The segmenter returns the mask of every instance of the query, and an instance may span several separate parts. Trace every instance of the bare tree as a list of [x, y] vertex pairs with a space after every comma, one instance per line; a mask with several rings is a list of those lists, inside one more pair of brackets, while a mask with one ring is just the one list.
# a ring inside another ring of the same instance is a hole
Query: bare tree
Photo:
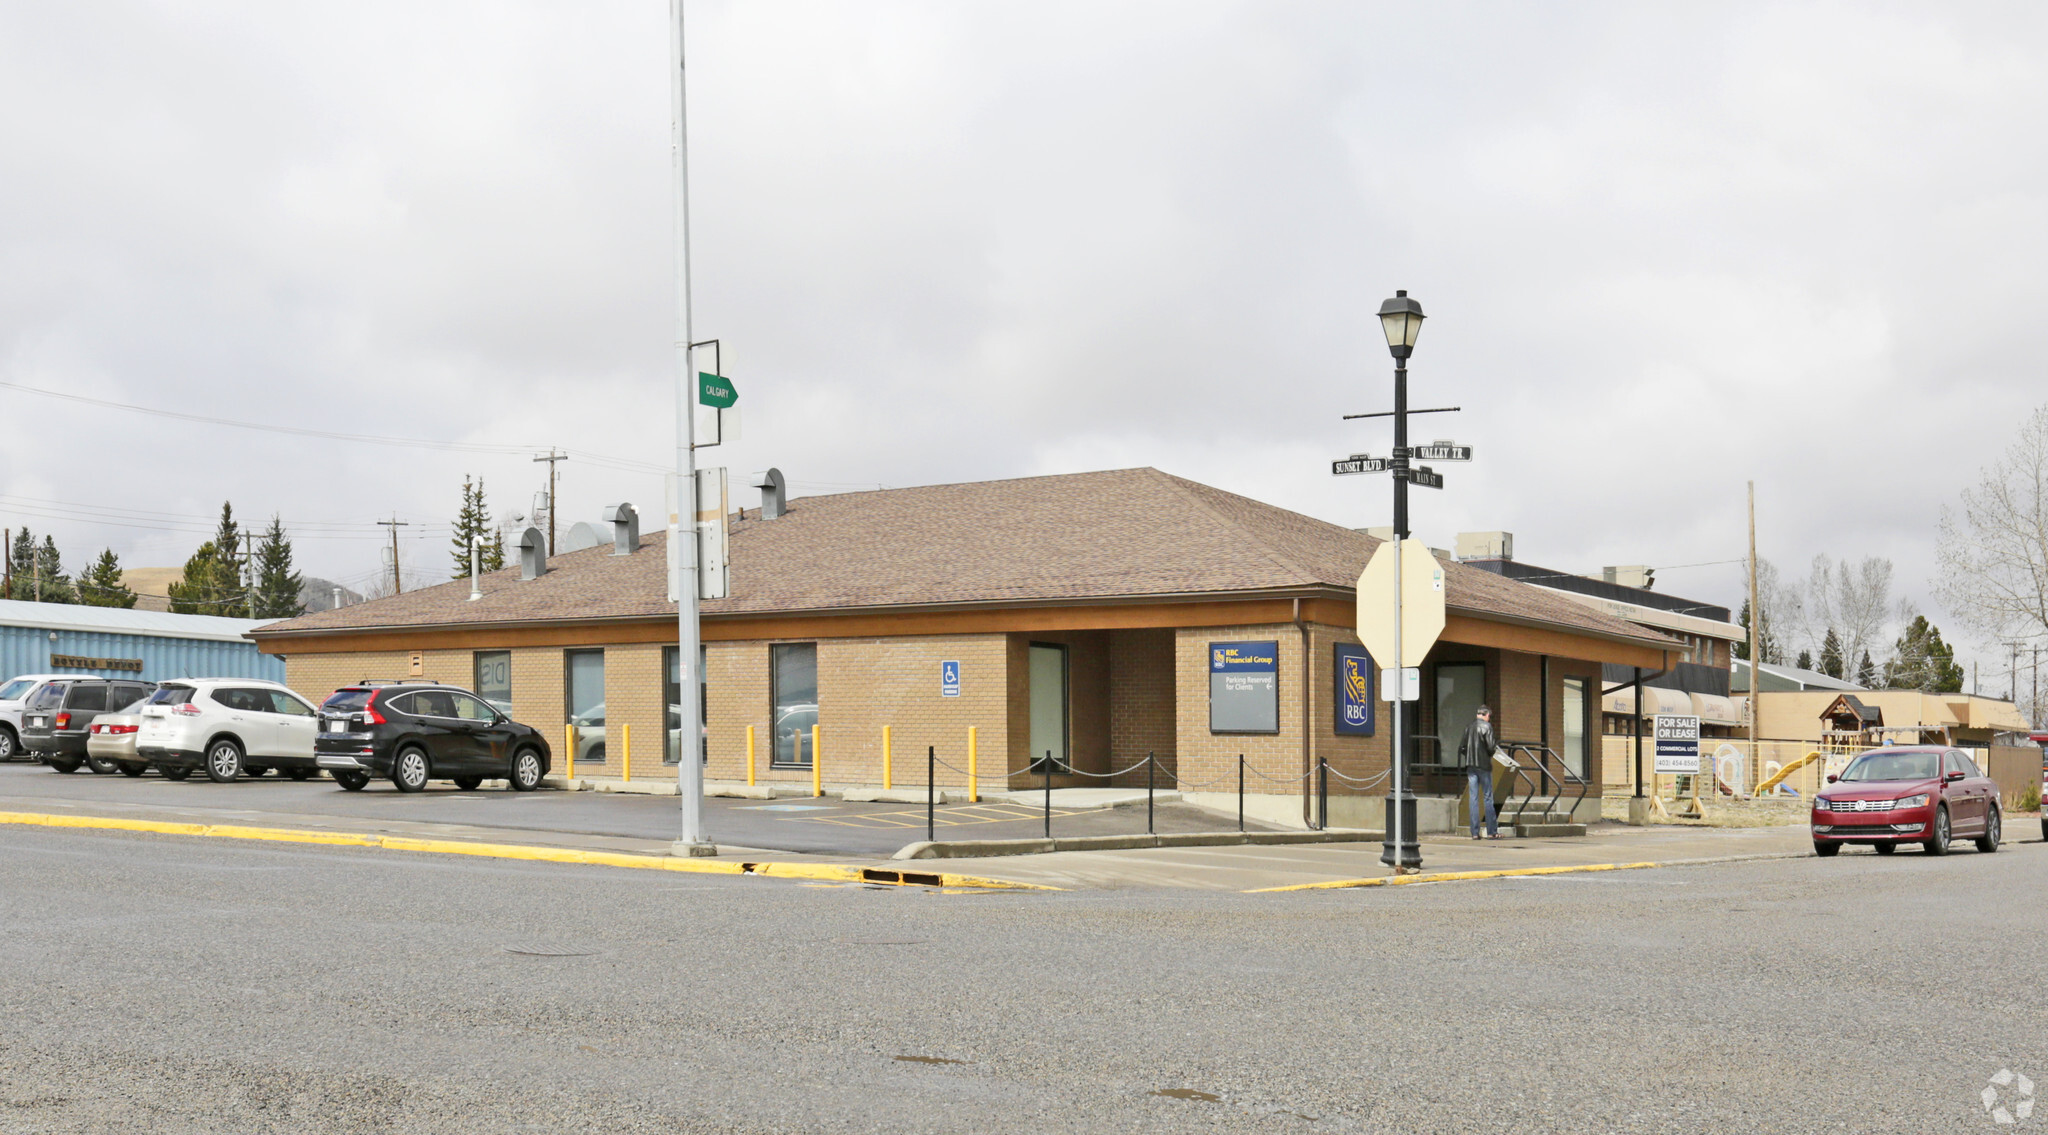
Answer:
[[2036, 409], [2001, 459], [1981, 472], [1978, 485], [1961, 493], [1960, 512], [1944, 507], [1940, 520], [1939, 577], [1934, 585], [1944, 604], [1969, 627], [1987, 637], [2018, 635], [2033, 638], [2048, 636], [2048, 404]]
[[1874, 646], [1881, 647], [1888, 625], [1896, 612], [1890, 595], [1894, 570], [1891, 560], [1881, 557], [1864, 557], [1854, 568], [1846, 559], [1838, 563], [1825, 553], [1814, 556], [1810, 570], [1806, 594], [1807, 632], [1823, 637], [1831, 629], [1839, 636], [1841, 652], [1851, 665]]

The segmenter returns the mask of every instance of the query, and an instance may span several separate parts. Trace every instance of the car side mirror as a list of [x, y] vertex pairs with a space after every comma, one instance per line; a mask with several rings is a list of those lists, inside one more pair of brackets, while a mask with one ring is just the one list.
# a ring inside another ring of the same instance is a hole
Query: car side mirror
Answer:
[[1839, 781], [1839, 774], [1830, 774], [1826, 776], [1826, 781], [1831, 784]]
[[1945, 782], [1956, 782], [1964, 779], [1966, 774], [1961, 771], [1949, 771], [1944, 778]]

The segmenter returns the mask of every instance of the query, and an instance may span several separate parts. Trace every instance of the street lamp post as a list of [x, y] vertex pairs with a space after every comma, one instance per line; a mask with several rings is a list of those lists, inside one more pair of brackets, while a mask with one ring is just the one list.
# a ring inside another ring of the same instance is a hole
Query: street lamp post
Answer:
[[[684, 0], [670, 0], [671, 36], [672, 157], [674, 178], [673, 265], [675, 278], [676, 460], [676, 505], [683, 538], [676, 541], [679, 563], [671, 566], [678, 578], [678, 681], [683, 691], [680, 736], [692, 740], [702, 735], [700, 698], [696, 695], [700, 657], [699, 588], [695, 518], [697, 510], [694, 421], [698, 387], [691, 359], [692, 330], [690, 281], [686, 97], [684, 35]], [[687, 856], [715, 856], [716, 849], [703, 828], [703, 764], [687, 751], [699, 746], [686, 746], [679, 753], [677, 773], [680, 802], [680, 831], [671, 854]]]
[[1401, 290], [1381, 305], [1379, 315], [1394, 364], [1394, 443], [1388, 467], [1393, 483], [1393, 553], [1395, 569], [1394, 655], [1392, 669], [1394, 680], [1389, 793], [1386, 810], [1382, 861], [1399, 873], [1421, 865], [1419, 846], [1415, 838], [1416, 816], [1414, 801], [1408, 790], [1408, 724], [1404, 712], [1406, 659], [1401, 656], [1401, 544], [1409, 537], [1408, 490], [1411, 477], [1411, 451], [1408, 440], [1407, 364], [1425, 317], [1420, 304]]

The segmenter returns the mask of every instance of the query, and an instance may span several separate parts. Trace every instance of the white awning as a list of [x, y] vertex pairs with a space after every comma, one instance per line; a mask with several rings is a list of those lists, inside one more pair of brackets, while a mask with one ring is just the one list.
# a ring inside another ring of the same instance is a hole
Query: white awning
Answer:
[[[1646, 717], [1660, 714], [1693, 715], [1695, 711], [1692, 697], [1684, 692], [1646, 686], [1642, 689], [1641, 712]], [[1605, 695], [1602, 700], [1603, 712], [1633, 716], [1636, 712], [1636, 690], [1632, 687]]]
[[1689, 695], [1695, 713], [1701, 718], [1703, 724], [1735, 726], [1743, 723], [1739, 708], [1732, 698], [1700, 693], [1693, 693]]

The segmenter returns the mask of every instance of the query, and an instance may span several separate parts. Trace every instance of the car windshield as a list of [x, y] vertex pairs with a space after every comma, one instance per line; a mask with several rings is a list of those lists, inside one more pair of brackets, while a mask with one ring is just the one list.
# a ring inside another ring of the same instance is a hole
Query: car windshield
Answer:
[[374, 691], [362, 689], [344, 689], [336, 692], [323, 703], [321, 709], [344, 713], [352, 713], [364, 709], [372, 698]]
[[1863, 754], [1840, 775], [1840, 780], [1847, 782], [1920, 780], [1938, 777], [1939, 754], [1934, 752], [1893, 752], [1879, 751]]
[[19, 700], [36, 682], [32, 679], [15, 679], [0, 687], [0, 701]]
[[175, 683], [165, 683], [140, 704], [153, 705], [180, 705], [189, 703], [195, 690], [193, 686]]

